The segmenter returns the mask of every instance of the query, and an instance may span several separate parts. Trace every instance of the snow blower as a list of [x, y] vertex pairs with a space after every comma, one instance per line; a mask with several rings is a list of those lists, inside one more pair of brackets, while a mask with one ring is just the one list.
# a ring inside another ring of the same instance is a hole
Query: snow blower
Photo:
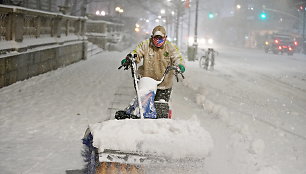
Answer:
[[[83, 155], [86, 163], [85, 170], [85, 174], [103, 174], [122, 173], [137, 174], [148, 173], [149, 168], [155, 169], [159, 166], [170, 166], [172, 163], [176, 167], [178, 163], [194, 163], [205, 158], [209, 153], [213, 145], [213, 143], [209, 133], [201, 127], [199, 123], [196, 119], [190, 120], [182, 120], [168, 119], [170, 114], [166, 113], [161, 117], [156, 111], [154, 99], [157, 89], [157, 85], [161, 83], [169, 72], [174, 69], [177, 81], [179, 72], [175, 66], [168, 66], [161, 80], [157, 81], [149, 77], [145, 77], [138, 79], [136, 73], [135, 56], [131, 58], [131, 64], [125, 65], [124, 69], [131, 69], [132, 76], [134, 81], [134, 87], [136, 92], [136, 96], [125, 110], [116, 112], [115, 119], [102, 122], [90, 125], [85, 134], [83, 141], [84, 146]], [[163, 104], [167, 111], [169, 107], [167, 102], [157, 101]], [[153, 173], [160, 173], [155, 170]]]

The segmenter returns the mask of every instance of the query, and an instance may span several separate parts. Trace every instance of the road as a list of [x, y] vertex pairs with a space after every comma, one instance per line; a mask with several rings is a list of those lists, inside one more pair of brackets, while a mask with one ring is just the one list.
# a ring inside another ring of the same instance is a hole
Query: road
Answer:
[[[232, 48], [225, 48], [218, 50], [221, 53], [216, 58], [216, 65], [214, 71], [206, 71], [198, 68], [197, 62], [188, 62], [185, 85], [192, 90], [188, 96], [194, 96], [185, 100], [195, 102], [202, 107], [202, 112], [197, 110], [192, 113], [185, 113], [185, 115], [195, 114], [211, 134], [215, 141], [215, 147], [213, 152], [211, 158], [207, 159], [207, 165], [208, 173], [282, 173], [305, 173], [306, 137], [305, 130], [306, 119], [305, 115], [306, 95], [306, 55], [300, 55], [289, 56], [281, 55], [266, 54], [261, 50], [256, 50]], [[182, 113], [186, 109], [181, 109]], [[185, 105], [183, 105], [177, 108], [181, 108]]]

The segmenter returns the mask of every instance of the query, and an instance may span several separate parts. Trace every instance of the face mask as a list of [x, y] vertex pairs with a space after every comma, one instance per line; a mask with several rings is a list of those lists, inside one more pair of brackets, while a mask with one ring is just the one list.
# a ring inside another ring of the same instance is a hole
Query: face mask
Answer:
[[158, 47], [162, 47], [166, 40], [166, 38], [164, 37], [153, 37], [152, 41], [153, 39], [153, 43], [156, 47], [160, 48]]

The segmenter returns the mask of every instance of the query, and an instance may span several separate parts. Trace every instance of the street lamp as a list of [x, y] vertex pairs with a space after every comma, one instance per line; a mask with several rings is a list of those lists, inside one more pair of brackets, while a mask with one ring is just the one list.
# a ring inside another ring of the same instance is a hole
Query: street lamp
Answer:
[[115, 10], [117, 12], [120, 14], [124, 12], [124, 10], [122, 8], [118, 7], [116, 7]]
[[120, 7], [116, 7], [115, 10], [115, 11], [119, 12], [121, 8]]
[[237, 4], [236, 7], [238, 10], [241, 9], [241, 5], [239, 4]]
[[98, 9], [96, 12], [97, 17], [98, 16], [105, 16], [106, 14], [106, 12], [105, 11], [101, 11], [101, 13]]

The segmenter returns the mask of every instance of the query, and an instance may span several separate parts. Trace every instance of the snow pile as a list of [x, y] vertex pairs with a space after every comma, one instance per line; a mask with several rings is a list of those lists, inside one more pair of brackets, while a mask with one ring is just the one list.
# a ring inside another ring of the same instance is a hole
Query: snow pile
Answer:
[[90, 129], [93, 135], [93, 145], [101, 151], [105, 149], [119, 150], [127, 152], [139, 152], [165, 156], [175, 159], [192, 158], [204, 158], [208, 156], [213, 147], [213, 141], [209, 133], [201, 127], [197, 119], [185, 120], [157, 119], [131, 120], [128, 119], [124, 120], [111, 120], [96, 124], [90, 125]]

